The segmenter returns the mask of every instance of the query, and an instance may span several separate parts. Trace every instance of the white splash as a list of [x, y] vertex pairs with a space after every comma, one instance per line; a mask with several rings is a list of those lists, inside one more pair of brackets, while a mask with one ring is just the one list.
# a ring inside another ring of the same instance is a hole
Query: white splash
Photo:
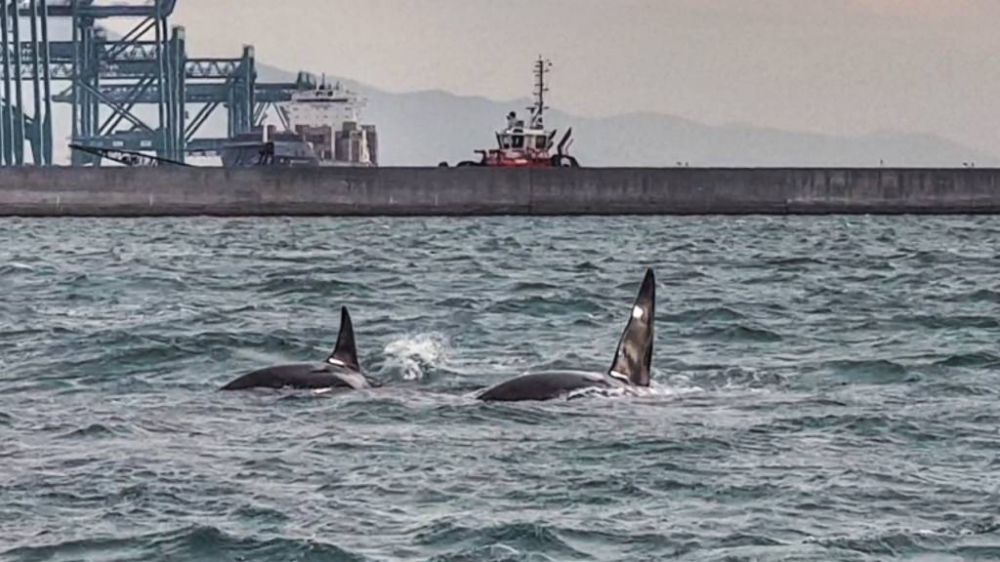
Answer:
[[648, 388], [639, 389], [642, 395], [662, 397], [673, 397], [694, 394], [706, 393], [705, 389], [694, 384], [687, 376], [671, 376], [667, 382], [658, 382], [654, 379]]
[[408, 335], [390, 342], [384, 347], [384, 353], [389, 364], [397, 364], [401, 367], [404, 380], [420, 380], [424, 377], [426, 368], [442, 364], [447, 360], [448, 348], [445, 338], [439, 334], [433, 333], [423, 333], [412, 335]]
[[624, 387], [587, 387], [575, 390], [567, 393], [566, 399], [571, 400], [584, 397], [600, 397], [611, 398], [625, 396], [631, 394], [631, 389]]
[[2, 267], [9, 272], [23, 272], [32, 273], [36, 271], [36, 269], [30, 265], [22, 263], [16, 262], [8, 262]]

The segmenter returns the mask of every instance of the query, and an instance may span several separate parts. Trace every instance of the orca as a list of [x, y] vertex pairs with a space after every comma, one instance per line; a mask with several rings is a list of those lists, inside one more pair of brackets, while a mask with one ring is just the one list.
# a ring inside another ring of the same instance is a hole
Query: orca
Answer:
[[323, 363], [313, 364], [296, 364], [273, 366], [248, 373], [223, 386], [220, 390], [230, 391], [257, 388], [270, 388], [275, 389], [288, 388], [322, 390], [355, 390], [373, 387], [363, 373], [359, 362], [351, 319], [347, 307], [342, 307], [340, 329], [334, 350]]
[[584, 392], [590, 389], [634, 391], [637, 387], [648, 387], [650, 382], [654, 335], [655, 297], [655, 277], [652, 269], [647, 269], [628, 321], [620, 339], [610, 368], [604, 373], [573, 371], [556, 371], [529, 373], [500, 383], [481, 392], [475, 398], [485, 401], [507, 401], [548, 400], [558, 398], [570, 398], [573, 393]]

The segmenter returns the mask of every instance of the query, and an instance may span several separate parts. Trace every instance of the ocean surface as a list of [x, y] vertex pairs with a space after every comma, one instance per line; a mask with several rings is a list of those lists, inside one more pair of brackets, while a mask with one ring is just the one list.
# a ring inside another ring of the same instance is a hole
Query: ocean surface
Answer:
[[[1000, 560], [1000, 217], [610, 218], [1, 220], [0, 231], [0, 561], [503, 561]], [[646, 266], [655, 267], [658, 281], [654, 386], [644, 397], [595, 397], [539, 403], [485, 404], [472, 399], [476, 390], [533, 368], [607, 369]], [[337, 395], [292, 391], [217, 392], [218, 387], [249, 370], [279, 363], [323, 360], [336, 340], [341, 304], [352, 311], [363, 366], [382, 388]]]

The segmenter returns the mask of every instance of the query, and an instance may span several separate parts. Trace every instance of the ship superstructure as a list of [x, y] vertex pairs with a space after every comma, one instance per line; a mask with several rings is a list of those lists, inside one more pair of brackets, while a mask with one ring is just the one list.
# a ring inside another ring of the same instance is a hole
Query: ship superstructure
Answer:
[[324, 79], [316, 88], [296, 92], [290, 101], [278, 104], [278, 110], [283, 124], [288, 131], [293, 132], [312, 146], [320, 166], [378, 166], [378, 137], [375, 125], [361, 123], [361, 112], [367, 101], [340, 83], [330, 84]]

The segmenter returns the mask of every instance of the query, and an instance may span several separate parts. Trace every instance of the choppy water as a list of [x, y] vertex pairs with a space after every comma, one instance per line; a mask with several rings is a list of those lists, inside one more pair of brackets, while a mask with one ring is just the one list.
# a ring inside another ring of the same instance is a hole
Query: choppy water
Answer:
[[[401, 560], [1000, 560], [1000, 218], [555, 218], [303, 220], [3, 220], [0, 228], [0, 559], [12, 562], [90, 560]], [[646, 265], [659, 273], [654, 395], [495, 406], [470, 400], [472, 391], [532, 367], [605, 368]], [[218, 393], [214, 389], [246, 370], [275, 363], [322, 359], [334, 342], [340, 304], [351, 306], [364, 365], [385, 387], [341, 396], [315, 396], [293, 392]]]

